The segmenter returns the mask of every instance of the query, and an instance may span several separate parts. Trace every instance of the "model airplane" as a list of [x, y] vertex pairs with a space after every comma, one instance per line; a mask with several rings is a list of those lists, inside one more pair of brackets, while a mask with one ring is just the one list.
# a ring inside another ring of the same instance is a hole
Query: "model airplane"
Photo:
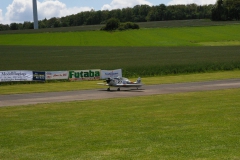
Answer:
[[[106, 84], [102, 84], [108, 86], [109, 86], [107, 90], [110, 91], [110, 87], [115, 87], [119, 88], [117, 89], [119, 92], [121, 87], [129, 88], [133, 87], [138, 89], [139, 88], [142, 86], [141, 79], [140, 77], [138, 78], [136, 82], [132, 82], [126, 78], [122, 77], [118, 77], [114, 78], [107, 78], [106, 81], [103, 81], [107, 83]], [[103, 83], [98, 83], [101, 84]]]

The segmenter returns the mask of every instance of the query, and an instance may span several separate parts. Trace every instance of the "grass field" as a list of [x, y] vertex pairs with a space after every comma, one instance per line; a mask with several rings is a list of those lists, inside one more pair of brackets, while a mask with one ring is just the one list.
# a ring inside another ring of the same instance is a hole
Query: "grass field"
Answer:
[[127, 47], [132, 46], [173, 46], [201, 46], [206, 44], [204, 43], [221, 42], [227, 42], [231, 45], [239, 45], [240, 39], [240, 25], [228, 25], [226, 26], [216, 26], [194, 27], [167, 28], [158, 28], [146, 29], [123, 31], [112, 32], [98, 31], [74, 32], [59, 32], [55, 33], [27, 34], [0, 34], [0, 45], [10, 45], [45, 46], [109, 46], [123, 46]]
[[96, 68], [103, 69], [114, 69], [123, 68], [123, 75], [127, 77], [135, 77], [142, 76], [140, 77], [173, 74], [180, 74], [204, 72], [224, 70], [240, 69], [240, 53], [239, 55], [240, 46], [228, 47], [230, 46], [212, 47], [53, 47], [41, 46], [43, 47], [35, 46], [0, 46], [1, 51], [0, 54], [1, 59], [0, 70], [41, 70], [45, 71], [54, 70], [61, 70], [92, 69]]
[[[145, 28], [139, 30], [119, 32], [90, 31], [78, 32], [71, 32], [71, 28], [66, 32], [46, 32], [27, 34], [28, 33], [10, 34], [0, 34], [0, 55], [1, 59], [0, 70], [63, 70], [100, 68], [101, 69], [113, 69], [122, 68], [124, 76], [128, 77], [147, 76], [154, 76], [174, 74], [180, 74], [240, 69], [240, 56], [239, 52], [240, 48], [240, 25], [232, 22], [210, 22], [205, 20], [199, 21], [194, 21], [182, 21], [160, 22], [143, 23]], [[155, 28], [153, 24], [158, 24], [159, 28]], [[145, 26], [152, 26], [153, 28], [148, 28]], [[163, 27], [164, 25], [173, 27]], [[178, 22], [180, 27], [177, 27]]]
[[[163, 21], [143, 22], [137, 23], [140, 27], [141, 28], [170, 28], [189, 27], [194, 27], [199, 26], [197, 27], [212, 26], [220, 26], [229, 25], [240, 24], [240, 22], [238, 21], [213, 21], [206, 19], [195, 19], [191, 20], [179, 20]], [[50, 33], [57, 32], [70, 32], [89, 31], [98, 31], [105, 25], [84, 25], [80, 26], [72, 27], [50, 28], [34, 30], [32, 29], [26, 30], [16, 30], [4, 31], [0, 31], [0, 34], [10, 34], [37, 33], [52, 32]]]
[[163, 95], [118, 99], [99, 100], [78, 102], [43, 104], [18, 107], [12, 107], [0, 108], [0, 159], [10, 160], [15, 159], [124, 159], [180, 159], [184, 160], [189, 159], [239, 159], [240, 121], [239, 115], [240, 111], [240, 89], [229, 90], [179, 94]]

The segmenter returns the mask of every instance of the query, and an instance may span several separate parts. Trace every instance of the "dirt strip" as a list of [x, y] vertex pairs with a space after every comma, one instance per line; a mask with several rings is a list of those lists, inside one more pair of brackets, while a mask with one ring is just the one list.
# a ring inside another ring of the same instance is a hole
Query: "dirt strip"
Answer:
[[231, 79], [227, 80], [210, 81], [204, 82], [182, 83], [173, 84], [151, 85], [147, 85], [138, 90], [136, 89], [121, 88], [121, 91], [117, 91], [116, 88], [111, 88], [111, 91], [107, 91], [106, 89], [90, 90], [69, 91], [65, 92], [56, 92], [38, 93], [22, 94], [4, 95], [0, 95], [0, 107], [26, 105], [43, 103], [62, 102], [73, 101], [90, 100], [99, 99], [118, 98], [123, 97], [144, 96], [148, 95], [167, 94], [179, 93], [188, 92], [205, 91], [210, 90], [216, 90], [236, 88], [240, 88], [240, 79]]

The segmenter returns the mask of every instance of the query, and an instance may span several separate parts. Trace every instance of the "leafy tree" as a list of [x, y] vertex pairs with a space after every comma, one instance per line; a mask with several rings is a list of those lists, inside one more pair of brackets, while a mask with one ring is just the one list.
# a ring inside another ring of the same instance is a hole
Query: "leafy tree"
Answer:
[[61, 27], [61, 22], [58, 20], [57, 19], [54, 23], [53, 27], [54, 25], [54, 29], [55, 28]]
[[146, 17], [151, 9], [152, 8], [148, 5], [141, 5], [139, 13], [141, 16]]
[[225, 11], [228, 20], [234, 20], [232, 19], [239, 20], [240, 20], [240, 0], [225, 0], [223, 5], [225, 8], [226, 13]]
[[11, 23], [10, 25], [10, 29], [13, 30], [18, 30], [18, 24], [16, 23]]
[[225, 14], [224, 13], [223, 0], [217, 0], [216, 5], [213, 7], [212, 12], [212, 20], [226, 20], [226, 17], [224, 17]]
[[140, 15], [140, 10], [141, 6], [139, 5], [137, 5], [132, 8], [133, 12], [133, 20], [131, 21], [136, 22], [141, 22], [145, 20], [145, 17]]
[[0, 31], [3, 31], [11, 29], [10, 28], [10, 26], [8, 25], [0, 24]]
[[161, 5], [157, 6], [158, 15], [158, 19], [156, 19], [160, 21], [165, 20], [164, 16], [165, 18], [165, 13], [167, 8], [165, 4], [159, 4]]
[[56, 23], [57, 19], [58, 18], [54, 17], [50, 19], [49, 19], [46, 24], [47, 28], [53, 28], [55, 25], [55, 21]]
[[157, 19], [158, 12], [157, 12], [155, 8], [152, 8], [150, 12], [148, 14], [146, 18], [147, 21], [156, 21]]
[[119, 20], [115, 18], [112, 18], [108, 20], [106, 24], [106, 26], [105, 26], [100, 30], [106, 30], [108, 31], [117, 30], [117, 29], [122, 31], [123, 30], [134, 29], [138, 29], [140, 28], [139, 25], [132, 22], [120, 23], [120, 21]]
[[133, 21], [133, 12], [132, 8], [123, 8], [122, 11], [122, 19], [121, 20], [122, 22]]
[[115, 30], [119, 27], [120, 23], [119, 19], [113, 18], [112, 18], [108, 20], [104, 29], [102, 30]]
[[23, 29], [33, 29], [34, 27], [33, 23], [25, 21], [23, 24]]
[[121, 20], [122, 18], [122, 10], [118, 9], [114, 9], [110, 11], [109, 10], [111, 17], [111, 18], [115, 18]]
[[[39, 22], [39, 28], [47, 28], [47, 19], [46, 18], [40, 21]], [[33, 28], [33, 23], [32, 26]], [[31, 29], [33, 29], [32, 27]]]
[[139, 29], [140, 28], [138, 24], [131, 22], [128, 22], [120, 24], [119, 28], [117, 29], [122, 30], [135, 29]]
[[101, 12], [101, 20], [100, 24], [106, 24], [107, 20], [110, 18], [110, 14], [109, 11], [105, 10], [99, 12]]

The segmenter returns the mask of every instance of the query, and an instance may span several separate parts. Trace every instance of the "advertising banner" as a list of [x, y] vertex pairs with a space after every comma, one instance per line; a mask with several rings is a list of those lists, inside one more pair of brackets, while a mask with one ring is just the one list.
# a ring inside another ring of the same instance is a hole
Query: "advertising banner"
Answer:
[[71, 81], [75, 81], [90, 80], [99, 80], [100, 78], [100, 71], [102, 70], [98, 69], [94, 69], [90, 70], [81, 70], [69, 71], [69, 80]]
[[59, 80], [68, 79], [69, 75], [69, 72], [67, 71], [47, 71], [46, 70], [45, 75], [46, 80]]
[[33, 79], [33, 73], [32, 71], [20, 70], [13, 70], [9, 71], [0, 71], [0, 82], [4, 82], [17, 81], [32, 81]]
[[122, 69], [117, 69], [115, 70], [101, 70], [101, 79], [105, 79], [110, 77], [114, 78], [115, 77], [119, 77], [117, 76], [122, 77]]
[[33, 71], [33, 81], [45, 81], [45, 72], [41, 71]]

